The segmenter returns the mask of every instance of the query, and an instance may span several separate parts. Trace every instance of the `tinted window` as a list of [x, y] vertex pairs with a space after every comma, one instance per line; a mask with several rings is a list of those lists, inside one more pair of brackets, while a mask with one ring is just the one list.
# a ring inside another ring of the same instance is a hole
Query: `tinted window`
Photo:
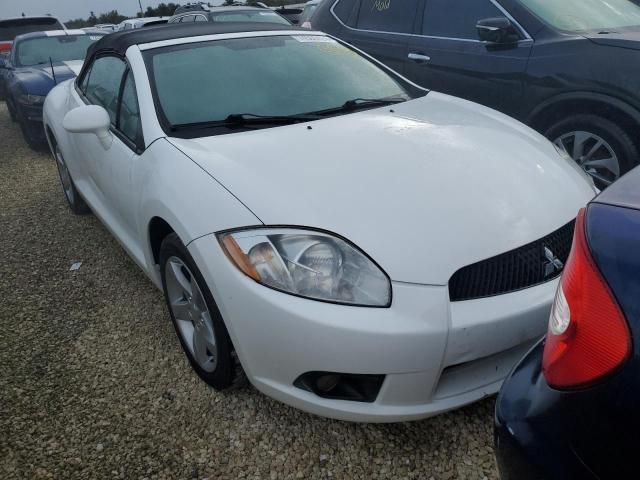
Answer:
[[19, 41], [16, 46], [15, 57], [16, 66], [31, 66], [51, 62], [55, 64], [66, 61], [77, 60], [82, 60], [86, 57], [86, 52], [89, 46], [102, 36], [99, 34], [95, 35], [67, 35], [47, 37], [39, 37]]
[[189, 23], [194, 22], [195, 18], [193, 15], [188, 15], [181, 18], [181, 22], [179, 23]]
[[112, 122], [115, 126], [116, 120], [117, 104], [120, 86], [126, 65], [123, 61], [115, 57], [101, 57], [94, 62], [89, 75], [86, 90], [86, 96], [92, 103], [103, 106], [109, 114]]
[[640, 25], [640, 7], [637, 0], [565, 0], [558, 1], [545, 0], [518, 0], [522, 4], [545, 22], [561, 30], [576, 32], [591, 31], [607, 31], [619, 28], [635, 27]]
[[250, 113], [260, 115], [287, 115], [312, 112], [342, 106], [347, 100], [362, 98], [408, 97], [409, 93], [400, 82], [375, 64], [332, 39], [323, 36], [299, 35], [217, 40], [199, 44], [196, 49], [192, 44], [156, 49], [145, 52], [161, 110], [172, 125], [223, 120], [230, 114]]
[[286, 25], [291, 25], [288, 21], [278, 14], [271, 11], [235, 11], [233, 12], [225, 12], [217, 14], [211, 14], [210, 17], [214, 22], [264, 22], [281, 24]]
[[479, 39], [476, 27], [478, 20], [496, 17], [504, 17], [503, 13], [493, 4], [488, 0], [427, 0], [424, 14], [423, 27], [423, 34], [433, 36], [466, 39]]
[[418, 0], [361, 0], [357, 23], [357, 28], [367, 30], [402, 33], [412, 33]]
[[349, 24], [348, 22], [354, 7], [356, 0], [341, 0], [333, 6], [333, 11], [338, 18], [345, 24]]
[[15, 37], [19, 35], [38, 31], [57, 30], [63, 29], [63, 26], [54, 18], [27, 18], [21, 19], [0, 21], [0, 41], [13, 41]]
[[137, 144], [141, 138], [141, 124], [140, 115], [134, 79], [130, 71], [128, 71], [122, 94], [122, 98], [118, 123], [118, 128], [128, 139]]
[[198, 22], [207, 22], [207, 18], [205, 16], [201, 15], [198, 15], [195, 17], [195, 21]]

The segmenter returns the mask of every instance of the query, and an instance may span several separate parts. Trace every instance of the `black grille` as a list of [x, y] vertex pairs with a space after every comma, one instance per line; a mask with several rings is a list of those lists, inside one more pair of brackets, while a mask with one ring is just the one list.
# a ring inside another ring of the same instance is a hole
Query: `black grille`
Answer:
[[503, 294], [530, 287], [547, 281], [558, 276], [567, 260], [571, 247], [575, 222], [572, 221], [549, 235], [529, 244], [505, 253], [462, 268], [451, 277], [449, 284], [449, 292], [451, 301], [460, 301]]

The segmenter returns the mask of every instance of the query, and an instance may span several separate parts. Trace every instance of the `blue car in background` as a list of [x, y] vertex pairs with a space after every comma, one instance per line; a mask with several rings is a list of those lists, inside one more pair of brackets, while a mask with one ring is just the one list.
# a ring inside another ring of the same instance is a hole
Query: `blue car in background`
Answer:
[[576, 223], [573, 246], [559, 286], [550, 318], [547, 336], [522, 359], [504, 383], [496, 404], [495, 435], [498, 464], [503, 480], [562, 479], [625, 479], [640, 478], [636, 456], [640, 445], [640, 166], [627, 174], [588, 205], [579, 215]]
[[46, 96], [55, 85], [76, 76], [81, 69], [88, 47], [107, 32], [86, 32], [82, 30], [56, 30], [51, 31], [28, 33], [15, 38], [9, 58], [0, 57], [0, 68], [5, 79], [6, 97], [7, 106], [12, 120], [19, 122], [24, 138], [31, 147], [36, 148], [46, 143], [42, 123], [42, 108]]

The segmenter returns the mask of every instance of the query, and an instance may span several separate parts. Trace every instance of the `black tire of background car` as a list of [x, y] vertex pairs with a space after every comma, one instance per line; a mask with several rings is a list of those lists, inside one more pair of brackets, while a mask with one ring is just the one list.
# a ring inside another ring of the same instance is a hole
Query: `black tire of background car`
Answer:
[[12, 103], [7, 99], [5, 100], [6, 103], [10, 118], [13, 121], [11, 122], [16, 122], [17, 120], [16, 113]]
[[[72, 212], [77, 215], [85, 215], [93, 213], [90, 208], [86, 203], [76, 188], [75, 184], [70, 176], [71, 187], [73, 194], [73, 199], [69, 198], [64, 190], [64, 187], [62, 181], [62, 175], [60, 171], [60, 167], [55, 157], [55, 153], [53, 150], [52, 153], [53, 159], [56, 164], [58, 170], [60, 181], [61, 186], [63, 193]], [[55, 139], [51, 138], [52, 146], [54, 149], [56, 146]]]
[[17, 120], [21, 130], [24, 139], [31, 149], [38, 151], [43, 151], [44, 146], [41, 142], [34, 138], [31, 134], [28, 126], [27, 121], [21, 113], [17, 111]]
[[[246, 384], [246, 377], [237, 356], [222, 317], [210, 291], [199, 269], [187, 249], [176, 234], [172, 233], [163, 240], [160, 251], [160, 266], [162, 283], [165, 299], [177, 336], [186, 355], [192, 367], [202, 380], [216, 390], [223, 390], [240, 387]], [[187, 266], [193, 274], [203, 295], [210, 313], [216, 340], [218, 358], [216, 369], [212, 372], [207, 372], [200, 368], [184, 343], [169, 303], [165, 274], [165, 267], [168, 260], [172, 256], [180, 258]]]
[[615, 152], [619, 161], [621, 175], [627, 172], [640, 163], [640, 150], [629, 134], [625, 130], [609, 119], [593, 114], [578, 114], [570, 116], [558, 121], [554, 124], [545, 132], [545, 136], [552, 141], [566, 133], [582, 130], [593, 133], [599, 136], [607, 142]]

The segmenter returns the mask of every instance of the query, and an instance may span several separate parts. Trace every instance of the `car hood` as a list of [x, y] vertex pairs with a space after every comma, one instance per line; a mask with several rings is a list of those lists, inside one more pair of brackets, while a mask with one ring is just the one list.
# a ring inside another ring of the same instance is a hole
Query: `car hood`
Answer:
[[636, 50], [640, 50], [640, 29], [635, 29], [631, 30], [626, 30], [619, 32], [615, 32], [604, 34], [596, 34], [598, 33], [584, 35], [589, 40], [599, 45], [624, 48]]
[[169, 139], [180, 149], [233, 193], [266, 224], [304, 226], [328, 230], [348, 238], [376, 260], [395, 281], [437, 285], [445, 285], [453, 273], [460, 268], [537, 240], [569, 222], [594, 195], [593, 187], [572, 163], [560, 157], [552, 144], [527, 127], [497, 112], [463, 100], [432, 92], [425, 97], [391, 107], [380, 108], [303, 124], [196, 139]]
[[83, 64], [82, 60], [53, 63], [53, 74], [51, 65], [47, 64], [30, 67], [20, 67], [15, 70], [15, 75], [16, 81], [20, 83], [24, 91], [29, 94], [45, 96], [57, 84], [69, 79], [74, 78], [79, 74]]

